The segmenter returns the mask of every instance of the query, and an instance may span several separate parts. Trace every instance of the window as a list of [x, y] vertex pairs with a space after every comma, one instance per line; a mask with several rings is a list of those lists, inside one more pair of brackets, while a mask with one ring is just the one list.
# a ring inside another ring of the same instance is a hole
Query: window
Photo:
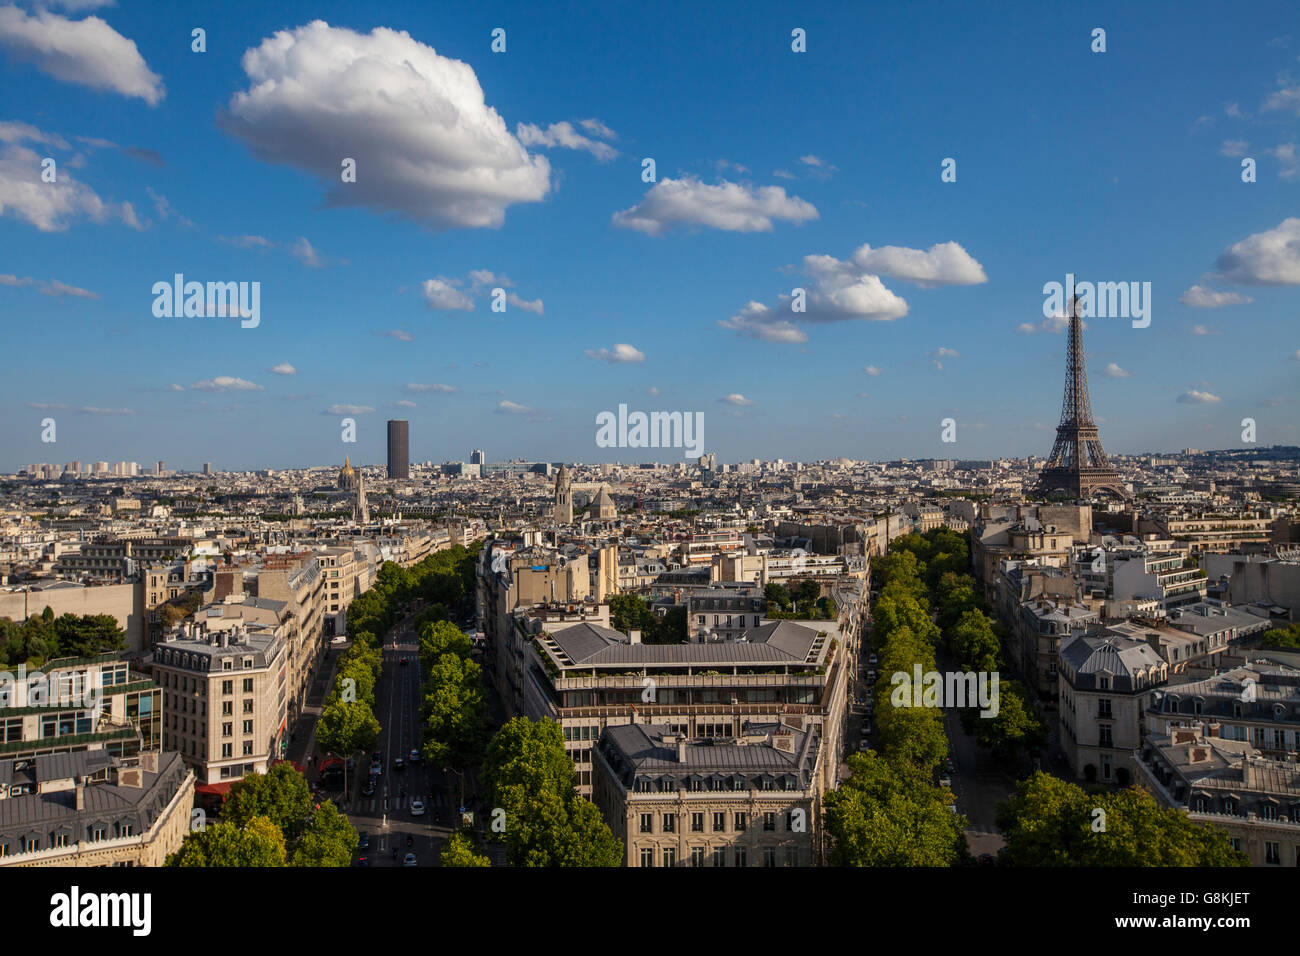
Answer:
[[653, 832], [653, 814], [649, 813], [642, 813], [640, 816], [640, 832], [647, 834]]
[[662, 820], [662, 833], [674, 833], [676, 817], [672, 814], [664, 814]]
[[734, 816], [734, 828], [737, 832], [741, 832], [745, 831], [747, 824], [747, 813], [743, 812], [736, 812]]
[[763, 829], [767, 832], [771, 832], [776, 830], [776, 812], [769, 811], [764, 813], [763, 818]]
[[1102, 725], [1098, 727], [1099, 737], [1099, 746], [1104, 747], [1113, 747], [1112, 727], [1108, 725]]
[[706, 848], [702, 846], [698, 846], [691, 849], [691, 861], [690, 865], [693, 867], [705, 867]]
[[712, 853], [712, 864], [715, 868], [720, 867], [726, 868], [726, 848], [715, 848]]
[[242, 745], [242, 756], [252, 756], [254, 746], [252, 741], [244, 741]]
[[233, 757], [233, 749], [232, 744], [227, 743], [221, 745], [221, 755], [223, 759]]
[[1265, 803], [1260, 806], [1260, 811], [1259, 815], [1261, 819], [1271, 821], [1276, 821], [1279, 816], [1278, 806], [1270, 803]]
[[704, 812], [693, 812], [691, 815], [691, 832], [704, 832]]
[[254, 712], [254, 702], [252, 698], [243, 699], [243, 713], [249, 714]]
[[645, 867], [654, 867], [654, 850], [651, 848], [642, 848], [640, 851], [640, 866]]
[[735, 867], [747, 867], [747, 853], [746, 848], [742, 847], [735, 848], [734, 857]]
[[1281, 863], [1280, 852], [1280, 844], [1276, 842], [1265, 842], [1266, 855], [1265, 864], [1279, 865]]
[[1103, 676], [1098, 678], [1098, 689], [1103, 690], [1110, 690], [1110, 679]]
[[776, 849], [773, 847], [766, 847], [763, 851], [763, 866], [769, 868], [776, 868]]
[[222, 683], [222, 695], [229, 695], [233, 693], [233, 680], [224, 680]]
[[248, 735], [253, 733], [253, 720], [243, 720], [242, 729], [243, 734]]
[[227, 722], [222, 724], [222, 737], [229, 737], [233, 736], [233, 723]]
[[799, 849], [796, 847], [787, 847], [785, 855], [785, 867], [797, 867], [799, 864]]
[[66, 847], [68, 844], [67, 833], [57, 833], [53, 835], [52, 846], [55, 847]]
[[122, 824], [120, 829], [121, 829], [120, 835], [124, 838], [133, 836], [133, 828], [131, 824]]
[[229, 716], [233, 715], [233, 701], [222, 701], [222, 716]]
[[713, 812], [713, 832], [725, 832], [725, 812]]
[[675, 848], [665, 848], [663, 851], [663, 866], [668, 867], [672, 867], [676, 865]]
[[1112, 701], [1108, 698], [1098, 699], [1098, 719], [1112, 719]]
[[243, 681], [243, 693], [252, 693], [254, 689], [254, 678], [245, 678]]
[[107, 839], [107, 829], [102, 825], [96, 825], [91, 829], [90, 842], [94, 843], [103, 841]]

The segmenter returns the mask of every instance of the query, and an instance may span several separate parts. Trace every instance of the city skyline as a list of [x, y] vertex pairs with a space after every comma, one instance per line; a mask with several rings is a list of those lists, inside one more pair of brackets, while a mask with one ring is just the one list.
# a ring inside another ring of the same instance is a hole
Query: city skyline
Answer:
[[[1241, 446], [1242, 419], [1255, 420], [1258, 447], [1300, 444], [1295, 408], [1300, 347], [1293, 320], [1300, 267], [1295, 148], [1300, 40], [1283, 31], [1285, 4], [1265, 4], [1246, 18], [1209, 4], [992, 16], [979, 10], [790, 12], [765, 3], [739, 24], [720, 11], [630, 12], [616, 26], [580, 16], [558, 28], [547, 14], [508, 4], [449, 19], [409, 4], [374, 14], [327, 2], [299, 17], [236, 2], [225, 27], [207, 24], [203, 53], [192, 50], [189, 12], [119, 7], [52, 13], [23, 2], [0, 16], [0, 56], [12, 98], [0, 121], [0, 300], [21, 365], [6, 379], [3, 472], [38, 462], [165, 459], [175, 470], [249, 470], [385, 460], [385, 420], [410, 420], [413, 460], [465, 460], [473, 447], [501, 449], [491, 460], [680, 461], [662, 450], [598, 446], [598, 415], [620, 408], [704, 414], [705, 445], [720, 461], [1044, 457], [1052, 448], [1066, 348], [1062, 320], [1045, 315], [1046, 285], [1066, 280], [1149, 283], [1149, 327], [1106, 316], [1087, 321], [1091, 401], [1111, 456]], [[195, 281], [260, 283], [258, 323], [156, 315], [154, 286], [180, 275]], [[91, 20], [104, 60], [69, 40], [74, 72], [46, 57], [32, 37], [74, 38]], [[349, 50], [364, 50], [375, 71], [362, 88]], [[366, 127], [381, 90], [389, 94], [382, 131]], [[457, 118], [432, 134], [418, 120], [427, 114]], [[793, 288], [807, 291], [807, 312], [789, 311]], [[355, 183], [336, 173], [344, 158], [356, 159]], [[1257, 161], [1257, 181], [1242, 182], [1242, 159]], [[56, 160], [57, 181], [41, 183], [44, 158]], [[806, 53], [792, 51], [793, 28], [807, 31]], [[341, 442], [344, 418], [355, 421], [356, 444]], [[642, 181], [643, 159], [655, 159], [657, 182]], [[505, 52], [491, 51], [495, 27], [506, 29]], [[57, 441], [41, 442], [46, 418], [56, 420]], [[1106, 52], [1093, 52], [1096, 27], [1106, 29]], [[419, 64], [408, 87], [395, 64]]]

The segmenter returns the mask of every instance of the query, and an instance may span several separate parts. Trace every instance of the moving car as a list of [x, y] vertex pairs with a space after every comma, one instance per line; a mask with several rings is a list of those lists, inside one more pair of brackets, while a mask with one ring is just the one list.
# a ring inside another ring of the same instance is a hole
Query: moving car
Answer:
[[404, 860], [403, 865], [407, 867], [413, 867], [418, 866], [418, 860], [415, 853], [406, 853]]
[[393, 763], [393, 767], [394, 771], [401, 771], [405, 769], [405, 763], [402, 757], [396, 757]]
[[407, 657], [404, 656], [399, 659], [399, 664], [403, 666], [408, 665], [409, 661]]
[[367, 780], [362, 789], [362, 795], [368, 797], [373, 796], [375, 792], [376, 784], [374, 776], [370, 776]]
[[368, 832], [363, 832], [359, 834], [358, 850], [368, 850], [370, 846], [370, 836]]
[[408, 759], [408, 763], [415, 764], [422, 762], [422, 756], [420, 752], [417, 748], [412, 748], [409, 753]]
[[423, 800], [413, 799], [410, 805], [410, 811], [412, 816], [421, 816], [425, 814], [426, 810]]

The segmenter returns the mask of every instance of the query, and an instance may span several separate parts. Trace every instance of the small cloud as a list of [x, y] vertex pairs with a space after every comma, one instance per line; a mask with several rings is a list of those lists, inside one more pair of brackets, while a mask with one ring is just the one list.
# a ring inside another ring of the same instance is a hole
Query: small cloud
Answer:
[[647, 390], [647, 394], [652, 397], [658, 397], [660, 394], [660, 389], [655, 386], [650, 386]]
[[1204, 325], [1198, 324], [1192, 327], [1191, 331], [1193, 335], [1201, 336], [1216, 335], [1220, 333], [1216, 330], [1211, 330]]
[[611, 349], [602, 348], [594, 350], [590, 349], [585, 350], [585, 354], [591, 358], [613, 364], [626, 363], [643, 363], [645, 359], [645, 354], [630, 344], [618, 343]]
[[272, 241], [262, 236], [256, 235], [241, 235], [233, 237], [217, 236], [218, 240], [242, 248], [269, 248], [275, 245]]
[[27, 403], [26, 407], [36, 410], [48, 411], [53, 410], [64, 410], [68, 408], [67, 404], [57, 403]]
[[507, 400], [503, 400], [498, 403], [495, 413], [510, 414], [530, 414], [534, 412], [533, 408]]
[[404, 400], [399, 400], [392, 403], [392, 407], [409, 408], [414, 408], [418, 407], [416, 403], [410, 400], [402, 399]]
[[751, 406], [755, 404], [752, 400], [746, 398], [743, 394], [737, 393], [732, 393], [718, 399], [719, 402], [729, 404], [736, 406]]
[[603, 139], [618, 140], [617, 134], [606, 125], [597, 119], [591, 118], [579, 120], [579, 125], [590, 134]]
[[1033, 323], [1022, 323], [1015, 328], [1018, 334], [1032, 334], [1036, 332], [1037, 328]]
[[1237, 157], [1244, 156], [1249, 146], [1248, 141], [1240, 140], [1224, 140], [1220, 148], [1221, 155], [1229, 157]]
[[445, 311], [459, 310], [464, 311], [474, 311], [474, 304], [470, 297], [456, 287], [458, 281], [439, 276], [435, 278], [425, 280], [422, 284], [423, 294], [430, 309]]
[[592, 155], [600, 162], [607, 162], [619, 156], [619, 151], [605, 143], [594, 140], [577, 132], [570, 122], [551, 123], [545, 130], [535, 124], [519, 123], [516, 128], [516, 136], [524, 146], [558, 147], [586, 151]]
[[1131, 377], [1131, 373], [1125, 370], [1113, 362], [1106, 365], [1102, 373], [1111, 378], [1120, 379]]
[[173, 219], [181, 225], [190, 229], [195, 225], [192, 221], [178, 213], [167, 198], [150, 187], [146, 187], [146, 192], [154, 202], [155, 211], [161, 221]]
[[506, 297], [509, 304], [526, 311], [532, 312], [538, 315], [544, 314], [544, 308], [543, 301], [539, 298], [531, 301], [525, 300], [513, 292], [509, 292]]
[[325, 264], [318, 252], [305, 237], [299, 237], [290, 247], [290, 253], [302, 264], [310, 268], [321, 268]]
[[452, 393], [458, 390], [454, 387], [446, 384], [438, 383], [407, 383], [404, 387], [405, 390], [413, 392], [422, 393], [432, 392], [435, 393]]
[[496, 274], [489, 270], [483, 269], [481, 270], [471, 270], [469, 277], [474, 288], [478, 289], [485, 286], [496, 286], [510, 288], [515, 284], [504, 274]]
[[1184, 404], [1213, 404], [1221, 402], [1221, 398], [1210, 393], [1192, 389], [1178, 396], [1177, 402]]
[[120, 151], [125, 155], [138, 161], [161, 168], [165, 165], [164, 160], [161, 154], [154, 150], [137, 147], [122, 147]]
[[379, 333], [383, 337], [387, 337], [404, 342], [409, 342], [413, 340], [413, 336], [407, 331], [399, 329], [394, 329]]
[[814, 155], [811, 154], [799, 157], [798, 162], [809, 167], [813, 174], [819, 178], [829, 179], [839, 168]]
[[134, 411], [128, 408], [120, 408], [116, 409], [91, 406], [82, 406], [79, 410], [82, 414], [97, 415], [134, 415]]
[[773, 177], [788, 180], [793, 180], [797, 178], [795, 174], [783, 169], [777, 169], [772, 172]]
[[229, 376], [216, 376], [216, 377], [194, 383], [190, 386], [190, 390], [213, 391], [232, 391], [236, 390], [255, 391], [265, 390], [261, 386], [241, 378]]
[[276, 365], [269, 370], [273, 373], [280, 375], [293, 375], [297, 374], [297, 369], [290, 363], [285, 362]]
[[183, 386], [177, 383], [173, 383], [169, 385], [169, 390], [175, 392], [182, 392], [185, 390]]
[[[1189, 288], [1180, 296], [1179, 301], [1183, 304], [1193, 307], [1202, 308], [1216, 308], [1230, 305], [1245, 304], [1253, 301], [1251, 297], [1235, 293], [1220, 292], [1201, 285], [1197, 284]], [[1207, 334], [1202, 331], [1195, 334]]]
[[360, 405], [346, 404], [332, 404], [321, 414], [336, 415], [356, 415], [369, 413], [375, 410], [373, 407]]
[[866, 365], [863, 370], [866, 375], [873, 377], [877, 377], [882, 373], [882, 369], [880, 367], [873, 365]]

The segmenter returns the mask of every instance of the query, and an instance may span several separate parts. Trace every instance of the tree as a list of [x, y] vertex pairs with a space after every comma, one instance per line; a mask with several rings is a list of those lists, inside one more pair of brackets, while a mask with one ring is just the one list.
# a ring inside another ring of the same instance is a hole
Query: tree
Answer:
[[241, 826], [225, 821], [218, 822], [186, 835], [179, 850], [167, 858], [165, 866], [194, 867], [282, 867], [286, 865], [285, 840], [279, 828], [266, 817], [254, 817]]
[[559, 724], [548, 719], [535, 722], [516, 717], [501, 728], [488, 746], [483, 768], [483, 779], [490, 802], [505, 810], [505, 840], [508, 860], [512, 866], [619, 866], [623, 859], [623, 846], [605, 824], [595, 806], [578, 795], [573, 785], [575, 775], [572, 762], [565, 753]]
[[332, 801], [324, 801], [311, 815], [304, 833], [292, 855], [292, 865], [298, 867], [348, 867], [359, 844], [358, 834], [347, 818], [337, 808]]
[[1022, 685], [1013, 680], [999, 681], [997, 716], [987, 718], [981, 717], [973, 720], [977, 744], [989, 748], [998, 759], [1005, 762], [1020, 754], [1036, 755], [1048, 747], [1049, 733], [1036, 708], [1029, 700]]
[[491, 861], [487, 856], [479, 852], [472, 837], [467, 830], [458, 830], [443, 845], [440, 858], [440, 865], [444, 867], [491, 867]]
[[653, 629], [655, 625], [654, 615], [643, 598], [634, 594], [616, 594], [609, 598], [611, 628], [627, 634], [631, 629], [639, 629], [645, 634]]
[[764, 595], [769, 608], [781, 610], [789, 610], [792, 606], [793, 600], [789, 590], [783, 583], [773, 581], [768, 583], [764, 589]]
[[966, 820], [948, 809], [946, 792], [929, 784], [928, 779], [902, 770], [870, 750], [864, 755], [854, 754], [848, 759], [851, 776], [838, 790], [827, 793], [825, 800], [825, 825], [831, 843], [830, 862], [838, 866], [954, 866], [968, 858], [963, 829]]
[[439, 658], [430, 669], [424, 688], [422, 713], [425, 723], [424, 756], [432, 763], [448, 763], [460, 770], [477, 762], [481, 753], [486, 725], [487, 702], [483, 687], [481, 669], [477, 662], [464, 660], [454, 654], [448, 653]]
[[361, 700], [346, 704], [340, 699], [327, 702], [317, 723], [316, 741], [324, 752], [344, 756], [371, 749], [381, 731], [381, 727], [369, 705]]
[[312, 794], [305, 778], [291, 763], [281, 762], [271, 766], [267, 773], [251, 774], [233, 784], [222, 810], [222, 819], [241, 827], [256, 816], [265, 817], [278, 826], [290, 846], [301, 837], [313, 809]]
[[1226, 834], [1209, 824], [1194, 823], [1180, 810], [1160, 806], [1148, 792], [1134, 788], [1089, 794], [1076, 785], [1039, 772], [1019, 784], [1011, 798], [999, 806], [997, 823], [1008, 841], [999, 854], [999, 861], [1012, 866], [1192, 867], [1249, 865], [1245, 854], [1234, 850]]
[[445, 620], [425, 625], [419, 631], [419, 648], [418, 653], [421, 664], [427, 671], [445, 654], [452, 654], [467, 662], [471, 658], [472, 643], [468, 636], [456, 626]]
[[948, 634], [948, 646], [961, 669], [968, 671], [991, 673], [998, 671], [1001, 664], [1001, 648], [1000, 643], [992, 628], [990, 619], [982, 612], [973, 608], [964, 612]]

